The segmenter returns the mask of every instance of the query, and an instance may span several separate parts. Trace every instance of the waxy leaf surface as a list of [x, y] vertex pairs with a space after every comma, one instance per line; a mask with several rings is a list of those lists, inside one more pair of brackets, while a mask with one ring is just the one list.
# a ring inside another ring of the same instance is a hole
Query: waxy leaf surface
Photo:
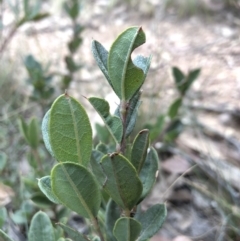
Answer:
[[46, 213], [40, 211], [34, 215], [31, 222], [28, 235], [28, 240], [31, 241], [55, 241], [55, 239], [54, 230], [50, 220]]
[[52, 184], [52, 189], [54, 193], [61, 202], [64, 205], [73, 211], [77, 212], [81, 216], [92, 219], [97, 216], [98, 211], [100, 207], [101, 199], [101, 194], [97, 184], [92, 174], [84, 167], [78, 164], [72, 163], [60, 163], [54, 167], [51, 174]]
[[81, 164], [85, 166], [89, 163], [91, 154], [92, 146], [92, 131], [90, 123], [87, 115], [85, 109], [81, 106], [79, 102], [73, 98], [67, 95], [62, 95], [56, 99], [51, 108], [50, 114], [49, 125], [49, 135], [51, 147], [55, 157], [58, 161], [63, 162], [73, 162]]
[[136, 219], [140, 222], [142, 226], [142, 230], [140, 235], [138, 239], [138, 241], [145, 241], [152, 237], [155, 233], [156, 234], [163, 224], [165, 220], [167, 213], [166, 207], [165, 204], [157, 204], [151, 207], [145, 212], [135, 216]]
[[110, 113], [110, 109], [109, 104], [106, 100], [99, 98], [96, 97], [92, 97], [88, 99], [89, 101], [101, 117], [106, 125], [107, 128], [111, 134], [114, 139], [116, 143], [120, 143], [122, 138], [123, 129], [122, 124], [122, 122], [120, 118], [116, 116], [112, 116]]
[[121, 100], [127, 101], [131, 99], [138, 90], [139, 90], [143, 83], [145, 78], [144, 70], [138, 67], [132, 62], [131, 58], [131, 54], [134, 49], [145, 43], [145, 35], [141, 27], [131, 27], [126, 30], [121, 34], [118, 37], [112, 45], [108, 57], [108, 71], [109, 75], [113, 88], [115, 92]]
[[114, 227], [114, 234], [118, 241], [136, 241], [141, 231], [141, 224], [133, 218], [124, 217], [119, 219], [118, 219]]
[[140, 179], [138, 178], [136, 170], [130, 162], [123, 156], [114, 152], [111, 156], [108, 155], [104, 156], [101, 162], [102, 164], [103, 170], [106, 176], [107, 176], [106, 183], [104, 187], [106, 191], [115, 202], [124, 209], [131, 210], [134, 206], [138, 200], [141, 195], [142, 191], [142, 185]]

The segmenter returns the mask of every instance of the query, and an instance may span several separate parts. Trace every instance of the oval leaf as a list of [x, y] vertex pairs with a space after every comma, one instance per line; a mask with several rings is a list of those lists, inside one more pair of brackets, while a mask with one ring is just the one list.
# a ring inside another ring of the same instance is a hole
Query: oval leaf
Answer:
[[104, 188], [106, 191], [115, 202], [124, 209], [131, 210], [134, 206], [138, 200], [142, 192], [142, 185], [140, 180], [137, 175], [137, 173], [135, 169], [129, 161], [123, 156], [117, 153], [113, 153], [113, 154], [109, 156], [105, 155], [101, 161], [104, 173], [107, 177], [106, 182]]
[[131, 59], [131, 54], [134, 49], [145, 43], [145, 35], [141, 27], [131, 27], [118, 36], [118, 37], [112, 45], [109, 52], [108, 61], [108, 71], [109, 75], [113, 88], [115, 92], [121, 100], [130, 100], [137, 91], [139, 90], [143, 83], [145, 78], [144, 70], [134, 65]]
[[28, 235], [28, 240], [31, 241], [55, 241], [55, 237], [53, 228], [50, 220], [48, 216], [44, 212], [40, 211], [34, 215], [32, 219]]
[[54, 154], [50, 143], [49, 134], [49, 124], [50, 110], [48, 110], [45, 115], [43, 119], [41, 128], [43, 137], [43, 140], [46, 148], [50, 154], [54, 157]]
[[45, 194], [48, 199], [54, 203], [58, 204], [62, 204], [61, 203], [52, 191], [51, 182], [51, 178], [50, 176], [46, 176], [41, 178], [38, 180], [38, 185], [41, 191]]
[[119, 219], [118, 219], [114, 227], [114, 234], [118, 241], [136, 241], [141, 231], [141, 224], [133, 218], [124, 217]]
[[109, 103], [105, 100], [100, 98], [94, 97], [92, 97], [88, 99], [89, 101], [101, 117], [106, 125], [107, 128], [111, 134], [114, 139], [116, 143], [120, 143], [122, 138], [123, 129], [122, 124], [122, 122], [120, 118], [116, 116], [111, 116], [110, 111]]
[[141, 170], [146, 158], [148, 146], [149, 146], [149, 132], [147, 129], [143, 129], [145, 130], [140, 131], [136, 137], [133, 144], [131, 152], [131, 162], [135, 168], [138, 174]]
[[51, 173], [52, 184], [52, 188], [53, 192], [61, 202], [63, 204], [67, 207], [76, 212], [80, 215], [84, 217], [92, 219], [97, 216], [98, 211], [100, 207], [101, 199], [101, 194], [97, 184], [94, 178], [90, 172], [84, 167], [78, 164], [72, 163], [62, 163], [56, 165], [53, 169]]
[[158, 171], [158, 165], [159, 161], [157, 152], [156, 151], [152, 146], [147, 154], [147, 156], [145, 162], [139, 175], [139, 177], [141, 181], [143, 186], [143, 190], [139, 201], [140, 202], [148, 195], [152, 188], [155, 183], [156, 179], [156, 174]]
[[56, 99], [51, 108], [50, 114], [49, 125], [49, 135], [51, 147], [53, 151], [55, 157], [58, 161], [65, 162], [73, 162], [81, 164], [85, 166], [89, 163], [91, 154], [92, 146], [92, 131], [88, 116], [87, 115], [85, 110], [78, 101], [71, 97], [66, 94]]
[[168, 111], [168, 116], [172, 119], [176, 117], [178, 113], [178, 111], [182, 104], [182, 98], [179, 98], [175, 100], [170, 107]]
[[37, 121], [37, 119], [36, 118], [32, 118], [29, 124], [28, 129], [28, 135], [29, 145], [34, 149], [36, 149], [38, 147], [39, 143], [39, 127]]
[[139, 213], [141, 214], [135, 216], [136, 219], [140, 222], [142, 226], [142, 230], [139, 239], [138, 237], [138, 241], [145, 241], [152, 237], [155, 233], [156, 234], [163, 224], [167, 215], [167, 211], [166, 206], [165, 204], [156, 204], [148, 209], [145, 213]]

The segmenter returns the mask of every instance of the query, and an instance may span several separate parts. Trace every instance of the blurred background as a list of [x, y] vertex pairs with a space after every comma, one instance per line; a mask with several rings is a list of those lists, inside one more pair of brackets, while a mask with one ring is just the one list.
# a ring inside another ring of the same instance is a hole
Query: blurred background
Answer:
[[[54, 163], [44, 147], [40, 130], [41, 120], [55, 98], [66, 90], [87, 108], [95, 133], [95, 138], [104, 142], [110, 141], [96, 114], [83, 97], [97, 96], [107, 98], [111, 103], [113, 109], [117, 108], [117, 101], [93, 58], [91, 51], [91, 41], [94, 39], [102, 43], [107, 50], [118, 34], [131, 26], [141, 26], [146, 34], [146, 43], [134, 51], [133, 55], [140, 54], [153, 57], [148, 77], [143, 89], [142, 99], [135, 133], [145, 127], [150, 129], [152, 145], [158, 149], [160, 160], [160, 168], [157, 183], [151, 194], [142, 206], [143, 209], [152, 204], [166, 202], [168, 209], [168, 217], [161, 231], [151, 240], [158, 241], [236, 241], [240, 240], [240, 0], [80, 0], [0, 0], [0, 173], [0, 227], [5, 230], [17, 241], [25, 240], [30, 218], [39, 208], [46, 211], [53, 220], [58, 220], [66, 210], [56, 209], [43, 195], [38, 188], [36, 179], [49, 172]], [[187, 86], [182, 90], [177, 83], [186, 79]], [[74, 225], [82, 220], [73, 216], [72, 221]]]

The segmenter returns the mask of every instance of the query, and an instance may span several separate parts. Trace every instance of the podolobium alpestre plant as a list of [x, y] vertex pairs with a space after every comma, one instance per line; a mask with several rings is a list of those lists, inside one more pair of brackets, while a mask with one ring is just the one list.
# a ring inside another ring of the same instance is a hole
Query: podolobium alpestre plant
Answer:
[[[141, 211], [140, 204], [150, 192], [155, 182], [158, 171], [158, 155], [154, 148], [149, 146], [149, 132], [146, 128], [138, 133], [130, 147], [127, 138], [131, 133], [137, 119], [137, 111], [140, 104], [141, 88], [145, 80], [150, 64], [151, 57], [137, 56], [134, 60], [130, 59], [132, 51], [145, 42], [145, 35], [141, 27], [131, 27], [118, 36], [112, 45], [109, 52], [97, 41], [92, 42], [92, 52], [97, 63], [113, 90], [120, 99], [120, 105], [112, 116], [109, 110], [109, 104], [106, 100], [96, 97], [91, 97], [87, 99], [102, 118], [115, 143], [115, 152], [110, 153], [107, 145], [102, 143], [93, 149], [92, 131], [88, 116], [82, 105], [75, 99], [66, 93], [57, 98], [43, 119], [42, 130], [45, 144], [47, 149], [58, 162], [53, 168], [50, 176], [45, 176], [39, 180], [39, 187], [51, 201], [65, 206], [91, 222], [89, 234], [85, 235], [77, 232], [64, 224], [60, 224], [69, 237], [75, 240], [141, 241], [148, 240], [161, 228], [166, 216], [166, 208], [164, 204], [157, 204], [151, 207], [145, 212]], [[106, 193], [108, 202], [105, 209], [101, 204], [103, 200], [103, 193], [106, 202]], [[97, 218], [100, 213], [102, 218]]]

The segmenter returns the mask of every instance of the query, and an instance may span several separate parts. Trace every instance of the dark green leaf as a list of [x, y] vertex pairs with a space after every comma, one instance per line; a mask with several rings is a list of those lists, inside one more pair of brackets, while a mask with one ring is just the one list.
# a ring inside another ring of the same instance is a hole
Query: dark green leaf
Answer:
[[50, 114], [49, 125], [49, 135], [51, 147], [53, 151], [55, 158], [59, 161], [64, 162], [68, 161], [83, 164], [81, 165], [87, 166], [90, 160], [91, 153], [92, 149], [92, 131], [90, 123], [87, 115], [85, 110], [78, 101], [71, 97], [67, 95], [62, 95], [56, 99], [51, 108]]
[[134, 140], [131, 152], [131, 162], [135, 168], [138, 174], [139, 174], [145, 161], [149, 144], [149, 132], [147, 129], [143, 129], [145, 130], [140, 131]]
[[39, 134], [39, 128], [38, 123], [36, 118], [32, 118], [29, 124], [28, 129], [28, 136], [29, 144], [33, 149], [37, 149], [37, 148], [39, 144], [40, 139]]
[[128, 101], [133, 97], [135, 93], [139, 90], [143, 83], [145, 78], [144, 70], [134, 65], [131, 59], [131, 54], [134, 49], [145, 43], [145, 35], [141, 27], [131, 27], [126, 30], [121, 34], [118, 37], [112, 45], [108, 57], [108, 71], [111, 83], [115, 92], [121, 100]]
[[32, 219], [31, 224], [29, 229], [28, 238], [29, 241], [55, 241], [55, 237], [53, 228], [50, 220], [48, 216], [44, 212], [40, 211], [37, 213], [36, 213]]
[[71, 56], [66, 56], [65, 58], [65, 62], [70, 73], [71, 71], [72, 73], [75, 72], [80, 69], [81, 66], [76, 64]]
[[101, 117], [106, 125], [106, 126], [116, 143], [120, 143], [122, 138], [123, 131], [122, 122], [120, 118], [116, 116], [112, 116], [110, 113], [110, 109], [109, 104], [106, 100], [100, 98], [94, 97], [92, 97], [88, 99], [89, 101]]
[[141, 231], [141, 224], [137, 221], [135, 219], [126, 217], [121, 217], [123, 218], [118, 219], [114, 227], [114, 234], [118, 241], [136, 241]]
[[79, 13], [80, 8], [79, 3], [79, 1], [77, 0], [70, 0], [72, 1], [68, 1], [63, 4], [65, 5], [63, 5], [66, 12], [71, 18], [75, 20], [77, 17]]
[[182, 98], [179, 98], [175, 100], [169, 108], [168, 113], [168, 114], [171, 119], [173, 119], [178, 115], [178, 111], [182, 104]]
[[184, 80], [185, 78], [185, 76], [179, 68], [175, 67], [174, 68], [173, 66], [172, 71], [174, 77], [175, 83], [177, 87], [178, 88]]
[[79, 47], [82, 42], [82, 39], [78, 37], [77, 37], [73, 39], [68, 43], [68, 47], [71, 53], [75, 53]]
[[124, 209], [131, 210], [134, 206], [138, 200], [141, 195], [142, 191], [142, 185], [140, 180], [137, 175], [137, 173], [135, 169], [129, 161], [123, 156], [117, 153], [114, 153], [109, 156], [108, 155], [104, 156], [101, 162], [104, 172], [107, 177], [106, 182], [104, 188], [106, 191], [115, 202]]
[[19, 118], [18, 121], [19, 128], [21, 133], [25, 139], [27, 143], [29, 143], [28, 132], [28, 126], [26, 122], [23, 120], [25, 119]]
[[182, 93], [185, 94], [186, 90], [187, 92], [188, 90], [191, 86], [195, 80], [196, 80], [199, 75], [201, 70], [200, 69], [196, 69], [191, 71], [190, 71], [187, 77], [186, 78], [186, 82], [184, 83], [183, 84], [181, 88]]
[[56, 165], [53, 169], [51, 173], [52, 187], [53, 192], [57, 197], [60, 201], [63, 204], [67, 207], [76, 212], [81, 216], [88, 218], [92, 220], [97, 216], [98, 211], [100, 207], [101, 199], [101, 194], [98, 185], [95, 180], [92, 174], [84, 167], [78, 164], [72, 163], [61, 163]]

